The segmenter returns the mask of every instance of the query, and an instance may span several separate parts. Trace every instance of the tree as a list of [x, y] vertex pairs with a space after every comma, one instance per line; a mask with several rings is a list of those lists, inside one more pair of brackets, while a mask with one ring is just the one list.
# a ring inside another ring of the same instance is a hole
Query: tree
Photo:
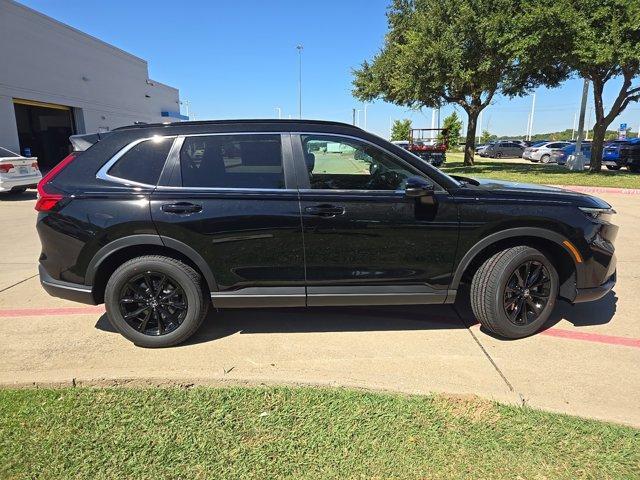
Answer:
[[443, 122], [443, 128], [447, 130], [447, 143], [450, 148], [458, 146], [462, 127], [462, 121], [458, 116], [456, 111], [453, 111], [450, 115], [445, 118]]
[[[607, 128], [630, 103], [640, 101], [640, 86], [633, 84], [634, 79], [640, 75], [640, 2], [624, 0], [560, 0], [564, 3], [565, 17], [571, 21], [571, 42], [567, 44], [565, 59], [568, 65], [578, 76], [592, 81], [596, 121], [594, 126], [591, 152], [590, 171], [597, 172], [601, 170], [603, 144], [606, 134]], [[616, 78], [621, 80], [615, 98], [606, 113], [603, 98], [603, 92], [606, 84]]]
[[492, 140], [494, 136], [490, 134], [491, 133], [487, 130], [483, 130], [481, 135], [480, 138], [480, 142], [481, 144], [485, 144]]
[[[511, 97], [525, 94], [540, 85], [555, 86], [567, 76], [566, 68], [554, 59], [555, 53], [564, 45], [547, 42], [546, 31], [557, 27], [563, 12], [551, 8], [543, 24], [524, 22], [530, 8], [524, 0], [393, 0], [387, 14], [389, 29], [382, 49], [370, 63], [366, 61], [354, 73], [354, 96], [366, 102], [379, 98], [392, 103], [413, 108], [429, 107], [434, 108], [446, 104], [456, 104], [462, 107], [468, 115], [464, 164], [472, 166], [478, 115], [490, 103], [496, 93]], [[522, 22], [527, 24], [529, 30], [523, 30]]]
[[410, 135], [412, 124], [411, 120], [407, 119], [402, 120], [394, 120], [391, 131], [391, 141], [407, 141], [410, 139]]

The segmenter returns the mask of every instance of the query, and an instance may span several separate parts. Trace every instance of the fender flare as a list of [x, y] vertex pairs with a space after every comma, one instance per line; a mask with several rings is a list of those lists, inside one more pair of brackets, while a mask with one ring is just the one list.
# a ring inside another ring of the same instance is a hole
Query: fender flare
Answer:
[[564, 249], [570, 256], [578, 273], [578, 267], [573, 253], [563, 242], [568, 240], [560, 234], [553, 231], [542, 228], [534, 227], [517, 227], [500, 231], [492, 234], [479, 241], [468, 250], [458, 264], [452, 280], [450, 288], [456, 290], [459, 286], [462, 276], [467, 268], [478, 254], [483, 250], [493, 244], [500, 241], [511, 238], [524, 237], [534, 237], [553, 242]]
[[197, 251], [182, 242], [169, 237], [150, 234], [140, 234], [121, 238], [115, 240], [102, 247], [93, 257], [88, 265], [85, 280], [85, 285], [93, 285], [95, 276], [101, 265], [105, 260], [113, 254], [127, 247], [145, 245], [163, 246], [174, 250], [185, 256], [195, 264], [202, 273], [208, 286], [210, 291], [217, 291], [217, 285], [214, 276], [208, 264]]

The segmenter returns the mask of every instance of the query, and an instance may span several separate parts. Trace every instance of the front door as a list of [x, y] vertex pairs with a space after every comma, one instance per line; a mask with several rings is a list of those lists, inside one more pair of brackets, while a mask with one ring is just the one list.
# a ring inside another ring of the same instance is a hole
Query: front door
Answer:
[[213, 134], [178, 137], [170, 155], [168, 166], [173, 161], [177, 166], [166, 180], [164, 171], [161, 184], [151, 196], [152, 217], [165, 244], [173, 248], [188, 248], [194, 250], [208, 265], [212, 272], [217, 286], [212, 294], [213, 305], [222, 307], [245, 306], [305, 306], [304, 265], [298, 194], [287, 167], [291, 159], [290, 135], [270, 134]]
[[414, 176], [428, 177], [399, 158], [366, 141], [344, 136], [320, 134], [292, 135], [298, 166], [306, 267], [307, 305], [441, 303], [445, 301], [458, 238], [457, 208], [445, 190], [435, 184], [436, 194], [417, 198], [406, 197], [404, 189], [407, 179]]

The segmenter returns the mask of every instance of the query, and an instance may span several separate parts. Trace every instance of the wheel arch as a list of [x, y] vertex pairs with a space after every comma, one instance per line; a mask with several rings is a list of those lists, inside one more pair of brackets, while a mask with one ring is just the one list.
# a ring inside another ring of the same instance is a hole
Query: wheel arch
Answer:
[[217, 291], [217, 284], [210, 268], [204, 259], [193, 249], [187, 245], [174, 239], [152, 235], [134, 235], [116, 240], [106, 245], [99, 250], [88, 265], [85, 284], [92, 286], [94, 297], [97, 303], [102, 303], [104, 299], [104, 293], [107, 281], [118, 266], [127, 261], [138, 256], [147, 255], [164, 255], [182, 261], [190, 266], [203, 276], [210, 291]]
[[484, 261], [498, 251], [518, 245], [526, 245], [540, 250], [548, 256], [554, 265], [560, 278], [560, 296], [570, 301], [575, 300], [578, 268], [574, 254], [564, 242], [568, 241], [565, 237], [555, 232], [541, 228], [529, 227], [521, 227], [500, 231], [485, 237], [468, 250], [459, 263], [454, 274], [451, 285], [451, 290], [457, 290], [462, 282], [470, 279]]

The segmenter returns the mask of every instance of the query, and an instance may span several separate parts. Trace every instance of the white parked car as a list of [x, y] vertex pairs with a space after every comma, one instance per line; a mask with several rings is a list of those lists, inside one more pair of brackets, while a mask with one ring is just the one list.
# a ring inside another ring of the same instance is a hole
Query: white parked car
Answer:
[[535, 144], [525, 149], [522, 155], [522, 158], [535, 162], [548, 163], [553, 160], [552, 154], [571, 144], [571, 142], [561, 141], [557, 141], [553, 142], [547, 142], [540, 144]]
[[23, 192], [28, 188], [34, 188], [42, 178], [38, 165], [36, 157], [25, 157], [0, 146], [0, 192]]

